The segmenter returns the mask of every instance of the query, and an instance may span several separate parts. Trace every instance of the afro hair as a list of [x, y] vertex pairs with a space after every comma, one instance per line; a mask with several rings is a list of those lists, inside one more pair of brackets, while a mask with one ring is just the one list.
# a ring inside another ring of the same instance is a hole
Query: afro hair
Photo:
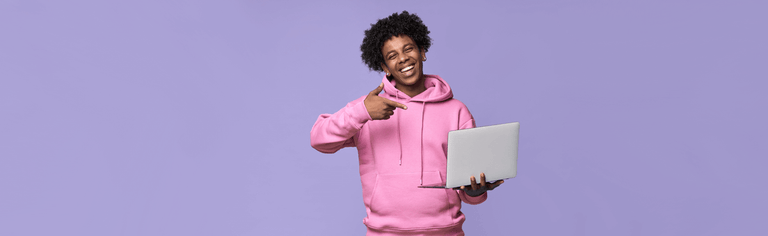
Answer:
[[365, 31], [365, 37], [360, 47], [362, 54], [361, 56], [364, 63], [368, 66], [370, 70], [382, 72], [381, 64], [385, 63], [381, 50], [387, 40], [394, 36], [405, 35], [409, 36], [416, 44], [420, 50], [428, 51], [432, 40], [428, 35], [430, 32], [427, 27], [416, 14], [411, 14], [404, 10], [401, 14], [395, 13], [386, 18], [380, 19], [374, 24], [371, 24], [371, 28]]

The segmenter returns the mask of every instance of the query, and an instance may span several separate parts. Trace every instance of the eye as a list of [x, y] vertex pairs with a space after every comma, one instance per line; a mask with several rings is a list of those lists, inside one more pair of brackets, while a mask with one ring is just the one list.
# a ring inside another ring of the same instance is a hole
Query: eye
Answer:
[[388, 60], [392, 60], [395, 59], [395, 54], [390, 54], [388, 58]]
[[409, 52], [412, 51], [413, 48], [411, 47], [409, 47], [405, 49], [405, 52]]

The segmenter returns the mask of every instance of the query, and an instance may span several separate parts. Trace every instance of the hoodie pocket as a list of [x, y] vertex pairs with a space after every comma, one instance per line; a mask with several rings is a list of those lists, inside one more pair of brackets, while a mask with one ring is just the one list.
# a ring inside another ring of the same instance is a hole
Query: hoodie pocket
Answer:
[[[447, 189], [418, 188], [421, 173], [404, 173], [378, 174], [370, 206], [371, 213], [368, 218], [367, 225], [378, 228], [390, 228], [409, 229], [443, 227], [452, 224], [452, 218], [450, 213], [452, 206], [448, 200]], [[424, 185], [442, 184], [442, 179], [439, 172], [424, 172]]]

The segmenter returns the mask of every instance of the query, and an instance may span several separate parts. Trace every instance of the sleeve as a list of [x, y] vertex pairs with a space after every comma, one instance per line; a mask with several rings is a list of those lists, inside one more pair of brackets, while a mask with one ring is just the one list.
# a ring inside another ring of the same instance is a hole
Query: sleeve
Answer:
[[[459, 122], [460, 126], [459, 129], [475, 128], [476, 126], [475, 122], [473, 117], [465, 106], [461, 111], [459, 115]], [[460, 190], [456, 190], [459, 195], [460, 199], [464, 202], [472, 205], [476, 205], [484, 202], [487, 198], [488, 192], [486, 192], [478, 196], [474, 197], [467, 195], [464, 191]]]
[[345, 107], [333, 114], [321, 114], [313, 126], [310, 135], [310, 142], [312, 147], [322, 153], [334, 153], [342, 148], [355, 146], [353, 138], [359, 131], [366, 122], [372, 119], [368, 113], [364, 103], [364, 97], [348, 103]]

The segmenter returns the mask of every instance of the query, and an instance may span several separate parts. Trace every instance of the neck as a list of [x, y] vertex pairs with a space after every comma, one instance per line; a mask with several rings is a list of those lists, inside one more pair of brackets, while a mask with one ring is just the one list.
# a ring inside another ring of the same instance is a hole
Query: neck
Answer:
[[424, 84], [425, 76], [422, 74], [417, 82], [411, 85], [407, 85], [401, 84], [396, 82], [396, 83], [395, 87], [407, 95], [412, 98], [425, 91], [426, 89], [425, 85]]

